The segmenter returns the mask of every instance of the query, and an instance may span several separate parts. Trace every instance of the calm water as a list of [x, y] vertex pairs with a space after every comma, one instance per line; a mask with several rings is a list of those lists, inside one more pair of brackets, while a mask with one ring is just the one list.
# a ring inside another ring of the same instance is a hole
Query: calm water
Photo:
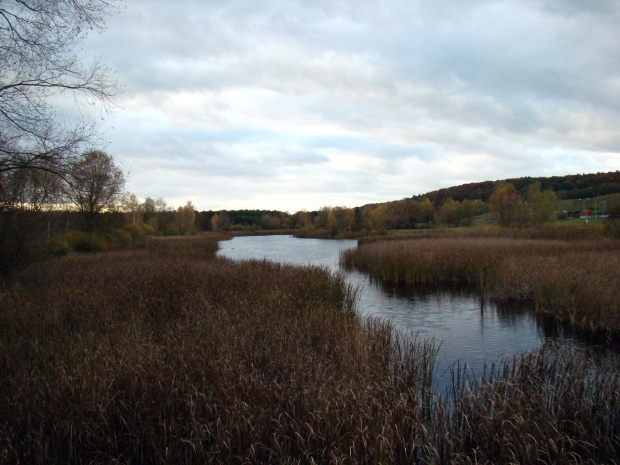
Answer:
[[461, 290], [401, 288], [381, 285], [368, 278], [364, 273], [339, 270], [338, 261], [340, 251], [357, 246], [357, 241], [347, 240], [296, 239], [291, 236], [248, 236], [220, 242], [219, 255], [238, 260], [256, 258], [295, 264], [312, 264], [326, 266], [332, 270], [344, 273], [348, 281], [362, 288], [358, 308], [362, 315], [390, 319], [398, 327], [411, 332], [422, 338], [433, 338], [440, 345], [437, 361], [437, 385], [446, 385], [447, 370], [458, 360], [468, 365], [476, 375], [480, 374], [484, 363], [493, 362], [499, 357], [532, 350], [541, 345], [547, 338], [560, 339], [567, 342], [563, 333], [535, 316], [531, 309], [523, 306], [500, 306], [487, 300], [482, 301], [476, 293]]

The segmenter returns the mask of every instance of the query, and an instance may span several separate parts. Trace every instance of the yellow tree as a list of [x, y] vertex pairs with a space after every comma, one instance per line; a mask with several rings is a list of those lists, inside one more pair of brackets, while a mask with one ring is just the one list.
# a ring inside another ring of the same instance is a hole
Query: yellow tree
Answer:
[[500, 183], [496, 188], [489, 200], [490, 211], [496, 214], [499, 222], [501, 226], [506, 227], [511, 225], [516, 220], [517, 210], [519, 202], [519, 196], [514, 186], [509, 183]]
[[175, 215], [175, 222], [180, 234], [191, 234], [196, 231], [194, 225], [195, 221], [195, 212], [194, 207], [191, 201], [188, 201], [185, 206], [179, 207]]
[[347, 208], [345, 211], [344, 219], [345, 229], [347, 231], [351, 231], [355, 230], [355, 210], [351, 208]]
[[334, 237], [336, 234], [338, 229], [337, 224], [336, 218], [334, 214], [334, 211], [330, 209], [327, 215], [326, 224], [326, 228], [331, 237]]
[[293, 217], [294, 224], [297, 228], [302, 229], [306, 228], [307, 227], [311, 224], [311, 220], [309, 215], [307, 211], [303, 209], [294, 214]]
[[439, 217], [442, 224], [449, 225], [453, 225], [458, 227], [463, 216], [463, 208], [461, 203], [452, 199], [452, 197], [449, 197], [439, 211]]
[[387, 204], [381, 204], [376, 207], [370, 211], [369, 219], [370, 223], [372, 229], [378, 231], [384, 231], [386, 228], [386, 220], [388, 209]]
[[431, 201], [426, 197], [420, 201], [419, 208], [419, 215], [418, 222], [423, 223], [430, 223], [434, 220], [435, 212], [435, 208]]
[[142, 224], [143, 220], [143, 214], [144, 212], [142, 206], [139, 201], [138, 197], [132, 193], [126, 200], [124, 204], [125, 214], [126, 212], [125, 219], [126, 223], [131, 224]]
[[541, 186], [540, 182], [534, 182], [527, 187], [527, 196], [529, 209], [528, 209], [531, 219], [534, 224], [541, 224], [551, 219], [552, 216], [557, 206], [558, 199], [556, 194], [551, 190], [547, 190], [541, 193]]

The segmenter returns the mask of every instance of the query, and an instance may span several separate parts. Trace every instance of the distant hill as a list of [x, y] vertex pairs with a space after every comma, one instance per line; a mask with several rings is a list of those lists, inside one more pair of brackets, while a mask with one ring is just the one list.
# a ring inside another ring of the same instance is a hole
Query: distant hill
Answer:
[[462, 201], [466, 199], [473, 200], [480, 199], [486, 203], [499, 182], [507, 182], [513, 184], [520, 193], [524, 194], [528, 185], [538, 181], [541, 185], [541, 190], [553, 190], [563, 200], [585, 198], [615, 193], [620, 193], [620, 171], [604, 173], [582, 174], [547, 177], [526, 177], [507, 179], [503, 181], [488, 181], [466, 184], [437, 190], [421, 195], [413, 196], [412, 199], [421, 199], [425, 197], [429, 198], [434, 205], [438, 206], [443, 204], [448, 197], [452, 197], [453, 200]]

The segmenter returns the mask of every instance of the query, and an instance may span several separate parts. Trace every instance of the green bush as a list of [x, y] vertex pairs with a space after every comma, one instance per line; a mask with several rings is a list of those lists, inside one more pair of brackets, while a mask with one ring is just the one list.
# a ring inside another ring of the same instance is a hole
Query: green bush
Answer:
[[81, 253], [88, 252], [99, 252], [104, 250], [107, 248], [107, 244], [105, 240], [97, 234], [78, 231], [71, 231], [65, 234], [64, 239], [70, 250]]
[[151, 226], [147, 224], [126, 224], [116, 233], [123, 236], [123, 238], [129, 237], [130, 241], [135, 245], [144, 246], [144, 243], [146, 236], [151, 236], [156, 234], [155, 230]]

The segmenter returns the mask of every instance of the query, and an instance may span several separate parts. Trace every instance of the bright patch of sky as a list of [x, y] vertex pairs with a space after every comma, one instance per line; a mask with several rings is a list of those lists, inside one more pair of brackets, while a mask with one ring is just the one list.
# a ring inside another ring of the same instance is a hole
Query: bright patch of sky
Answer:
[[620, 3], [615, 0], [434, 0], [371, 1], [193, 0], [134, 0], [122, 4], [120, 12], [109, 17], [105, 32], [89, 36], [83, 53], [101, 57], [115, 69], [126, 90], [121, 108], [103, 120], [108, 151], [129, 173], [128, 189], [140, 197], [162, 197], [174, 207], [191, 200], [199, 210], [243, 209], [314, 210], [326, 205], [351, 207], [398, 199], [464, 183], [524, 176], [547, 176], [620, 170]]

